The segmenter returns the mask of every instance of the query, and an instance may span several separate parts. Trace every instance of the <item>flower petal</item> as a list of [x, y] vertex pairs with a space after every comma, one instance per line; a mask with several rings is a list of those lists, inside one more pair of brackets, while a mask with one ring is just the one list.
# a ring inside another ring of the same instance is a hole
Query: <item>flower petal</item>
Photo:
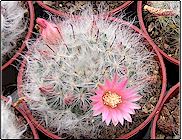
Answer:
[[96, 116], [102, 113], [104, 109], [103, 108], [102, 106], [101, 108], [100, 108], [96, 110], [95, 111], [92, 107], [93, 112], [93, 116]]
[[118, 109], [117, 110], [117, 118], [118, 120], [121, 124], [122, 126], [124, 124], [124, 120], [122, 112]]
[[118, 77], [119, 78], [117, 73], [116, 72], [112, 81], [112, 86], [115, 86], [117, 81], [118, 81]]
[[98, 89], [94, 92], [99, 96], [100, 95], [101, 97], [104, 93], [103, 90], [99, 88], [100, 89]]
[[137, 96], [133, 96], [125, 99], [131, 102], [134, 102], [139, 100], [143, 97], [139, 95], [135, 95]]
[[119, 110], [124, 113], [135, 114], [135, 111], [131, 108], [129, 108], [131, 107], [124, 103], [121, 104], [119, 104], [118, 107]]
[[100, 110], [94, 110], [93, 115], [94, 116], [96, 116], [102, 113], [102, 111]]
[[135, 88], [126, 88], [128, 89], [123, 89], [121, 93], [122, 98], [125, 99], [129, 98], [130, 97], [136, 96], [138, 92], [137, 92]]
[[114, 125], [115, 127], [118, 123], [117, 113], [116, 109], [112, 109], [111, 111], [112, 117], [112, 122]]
[[93, 105], [92, 110], [101, 110], [99, 109], [103, 108], [104, 104], [100, 103], [102, 102], [98, 102], [94, 104]]
[[107, 79], [105, 79], [105, 84], [108, 89], [112, 88], [112, 86], [111, 82]]
[[125, 101], [125, 103], [128, 107], [129, 105], [129, 108], [134, 109], [141, 109], [141, 108], [138, 104], [129, 102], [127, 101]]
[[122, 114], [120, 113], [117, 117], [119, 121], [121, 124], [122, 126], [124, 123], [124, 119]]
[[96, 96], [91, 96], [90, 99], [91, 100], [95, 102], [96, 102], [100, 101], [102, 96], [100, 96], [94, 95]]
[[126, 76], [120, 83], [119, 82], [117, 86], [118, 90], [121, 90], [125, 88], [127, 84], [128, 80], [128, 78]]
[[104, 122], [107, 118], [109, 114], [109, 111], [106, 107], [102, 113], [102, 121]]
[[112, 117], [110, 111], [109, 112], [109, 113], [105, 121], [108, 126], [110, 122]]
[[128, 109], [130, 110], [129, 113], [131, 114], [135, 114], [135, 110], [130, 108]]
[[124, 117], [124, 119], [130, 122], [132, 122], [132, 118], [131, 117], [127, 112], [123, 117]]

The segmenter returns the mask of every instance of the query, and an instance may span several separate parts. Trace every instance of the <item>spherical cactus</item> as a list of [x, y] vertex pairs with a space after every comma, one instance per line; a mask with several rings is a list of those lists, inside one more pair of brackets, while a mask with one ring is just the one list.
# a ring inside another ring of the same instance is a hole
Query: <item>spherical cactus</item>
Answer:
[[[141, 108], [143, 107], [146, 102], [149, 102], [151, 97], [158, 99], [160, 93], [161, 79], [159, 75], [159, 68], [155, 53], [149, 50], [146, 40], [138, 33], [125, 24], [108, 18], [94, 16], [89, 8], [79, 19], [71, 18], [55, 22], [38, 18], [37, 22], [40, 28], [41, 35], [36, 42], [28, 44], [29, 53], [25, 55], [26, 61], [26, 68], [23, 75], [23, 85], [21, 85], [28, 107], [37, 121], [52, 133], [56, 133], [59, 137], [70, 138], [115, 138], [128, 132], [137, 127], [145, 119], [141, 118], [136, 120], [137, 116], [145, 114], [147, 116]], [[156, 76], [157, 80], [151, 80]], [[155, 107], [157, 101], [154, 104]]]

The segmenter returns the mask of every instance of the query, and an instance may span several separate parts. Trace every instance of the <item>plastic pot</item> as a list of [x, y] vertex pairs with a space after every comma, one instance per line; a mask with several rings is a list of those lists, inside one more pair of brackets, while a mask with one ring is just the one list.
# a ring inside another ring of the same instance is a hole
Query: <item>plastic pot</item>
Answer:
[[27, 1], [27, 3], [26, 1], [29, 12], [29, 17], [30, 15], [29, 21], [29, 25], [27, 33], [23, 42], [21, 46], [12, 58], [6, 62], [2, 67], [1, 65], [1, 70], [3, 70], [15, 61], [16, 59], [22, 52], [24, 50], [26, 46], [25, 42], [31, 37], [34, 26], [34, 16], [35, 18], [34, 8], [32, 2], [33, 1]]
[[[156, 59], [159, 61], [160, 67], [160, 72], [162, 80], [162, 87], [159, 99], [153, 111], [143, 123], [142, 123], [136, 128], [130, 132], [126, 134], [119, 137], [119, 138], [126, 139], [127, 139], [138, 133], [141, 130], [152, 120], [162, 101], [165, 93], [166, 91], [166, 81], [167, 83], [166, 75], [166, 71], [162, 56], [160, 54], [157, 49], [157, 45], [156, 47], [146, 34], [143, 33], [140, 29], [126, 21], [112, 17], [109, 17], [106, 19], [115, 22], [122, 23], [128, 26], [132, 29], [138, 33], [140, 33], [149, 43], [155, 52], [157, 57]], [[61, 139], [58, 136], [50, 132], [37, 122], [32, 115], [31, 112], [26, 104], [27, 103], [23, 101], [23, 107], [25, 110], [31, 121], [33, 122], [36, 127], [46, 135], [51, 138], [57, 139]], [[24, 95], [22, 90], [23, 80], [24, 70], [26, 67], [26, 59], [24, 59], [20, 67], [18, 75], [17, 82], [18, 93], [19, 97], [23, 97]]]
[[[36, 1], [41, 7], [50, 12], [53, 14], [60, 16], [67, 16], [71, 15], [67, 13], [59, 10], [53, 9], [55, 8], [52, 8], [45, 4], [41, 1]], [[127, 1], [118, 7], [114, 9], [113, 10], [106, 13], [102, 13], [100, 14], [104, 14], [108, 15], [116, 13], [123, 9], [124, 9], [129, 6], [129, 5], [133, 3], [133, 1]]]
[[[32, 123], [24, 112], [25, 111], [23, 111], [18, 107], [13, 104], [15, 103], [12, 103], [11, 106], [17, 110], [24, 118], [28, 124], [33, 134], [33, 138], [35, 139], [39, 139], [38, 133], [37, 132], [35, 128]], [[6, 102], [8, 102], [9, 99], [4, 96], [1, 95], [1, 99]]]
[[[138, 1], [137, 6], [137, 12], [140, 26], [143, 31], [154, 44], [155, 44], [152, 39], [149, 35], [146, 29], [143, 19], [142, 14], [143, 14], [142, 11], [143, 13], [142, 6], [142, 1]], [[166, 59], [175, 64], [178, 65], [180, 64], [180, 61], [176, 59], [174, 59], [174, 58], [169, 56], [162, 50], [158, 47], [157, 48], [158, 50]]]
[[151, 139], [156, 139], [156, 130], [157, 126], [156, 125], [160, 115], [160, 113], [165, 103], [166, 103], [173, 97], [178, 94], [179, 94], [179, 90], [180, 84], [179, 82], [171, 88], [168, 92], [166, 96], [164, 98], [157, 112], [156, 113], [156, 117], [155, 115], [154, 119], [152, 123], [151, 134]]

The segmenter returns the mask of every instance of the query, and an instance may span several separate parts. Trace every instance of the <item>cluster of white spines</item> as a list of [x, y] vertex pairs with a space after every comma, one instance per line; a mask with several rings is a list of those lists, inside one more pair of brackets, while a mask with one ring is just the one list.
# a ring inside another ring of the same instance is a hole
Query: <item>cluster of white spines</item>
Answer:
[[21, 34], [25, 31], [26, 27], [26, 23], [24, 18], [24, 14], [26, 11], [27, 10], [23, 9], [19, 1], [2, 1], [1, 4], [1, 50], [2, 58], [5, 54], [10, 53], [12, 52], [10, 52], [17, 44], [17, 39], [20, 38]]
[[[34, 114], [41, 114], [46, 111], [42, 119], [45, 123], [47, 127], [57, 128], [59, 132], [64, 132], [78, 138], [84, 132], [94, 133], [91, 135], [96, 138], [96, 133], [100, 133], [95, 131], [100, 126], [104, 127], [105, 125], [101, 122], [99, 117], [94, 117], [92, 122], [89, 123], [84, 119], [89, 120], [92, 116], [90, 112], [91, 105], [91, 101], [89, 98], [94, 95], [94, 91], [99, 83], [103, 83], [105, 78], [113, 79], [112, 78], [115, 72], [122, 78], [126, 76], [129, 78], [129, 82], [128, 86], [138, 86], [138, 90], [140, 94], [144, 94], [143, 88], [149, 85], [148, 78], [149, 78], [153, 63], [156, 63], [153, 58], [154, 54], [148, 51], [140, 35], [132, 30], [124, 24], [106, 20], [103, 18], [98, 18], [88, 15], [79, 20], [71, 19], [56, 23], [61, 30], [61, 34], [64, 39], [57, 45], [46, 44], [42, 39], [38, 41], [28, 47], [31, 54], [26, 56], [27, 63], [24, 80], [23, 91], [24, 94], [33, 100], [33, 101], [28, 102], [30, 108]], [[93, 19], [95, 20], [96, 26], [93, 27]], [[67, 125], [69, 129], [61, 130]], [[68, 114], [63, 117], [64, 113]], [[82, 131], [82, 133], [76, 133], [80, 131]]]
[[11, 110], [11, 101], [10, 101], [7, 103], [5, 103], [2, 99], [1, 101], [1, 138], [4, 139], [18, 139], [22, 138], [23, 133], [26, 131], [27, 127], [26, 125], [21, 122], [18, 122], [17, 117], [14, 112], [14, 111]]

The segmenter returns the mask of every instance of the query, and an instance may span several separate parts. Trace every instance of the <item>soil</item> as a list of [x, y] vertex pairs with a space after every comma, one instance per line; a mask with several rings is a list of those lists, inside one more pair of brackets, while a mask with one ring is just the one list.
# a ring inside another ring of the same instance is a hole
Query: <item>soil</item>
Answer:
[[170, 99], [168, 103], [164, 104], [164, 106], [162, 110], [161, 111], [159, 118], [157, 122], [157, 138], [162, 138], [164, 139], [173, 138], [173, 139], [180, 136], [180, 123], [179, 108], [180, 110], [179, 101], [180, 100], [179, 93], [178, 95]]
[[[153, 40], [159, 48], [169, 56], [177, 60], [181, 59], [180, 58], [180, 35], [179, 37], [180, 29], [177, 24], [176, 26], [175, 20], [173, 23], [169, 24], [166, 25], [168, 26], [164, 26], [160, 25], [163, 23], [159, 22], [159, 20], [160, 18], [164, 18], [161, 20], [169, 20], [169, 18], [168, 17], [156, 17], [152, 15], [152, 14], [148, 12], [143, 10], [143, 17], [145, 26], [148, 33]], [[176, 20], [177, 20], [178, 16], [177, 16], [173, 19]], [[143, 7], [147, 4], [145, 2], [142, 7]]]
[[[75, 15], [76, 14], [80, 13], [81, 11], [86, 9], [87, 7], [88, 1], [43, 1], [43, 3], [57, 10], [63, 11], [63, 12], [67, 13], [71, 13]], [[122, 5], [125, 1], [105, 1], [106, 3], [104, 5], [105, 9], [107, 7], [107, 11], [111, 11], [118, 7]], [[94, 14], [97, 14], [98, 12], [98, 8], [101, 3], [101, 1], [90, 1], [93, 6], [93, 10]], [[107, 3], [107, 6], [106, 5]]]
[[24, 24], [28, 24], [25, 26], [27, 27], [25, 31], [26, 32], [23, 32], [20, 36], [20, 38], [18, 38], [16, 43], [16, 47], [10, 50], [10, 52], [6, 52], [8, 53], [4, 55], [2, 61], [2, 65], [3, 65], [13, 57], [21, 46], [22, 45], [26, 35], [27, 34], [30, 21], [29, 22], [30, 18], [30, 15], [28, 14], [30, 14], [28, 10], [29, 9], [28, 6], [27, 2], [23, 2], [22, 0], [21, 4], [24, 9], [27, 9], [27, 12], [25, 12], [24, 17]]

